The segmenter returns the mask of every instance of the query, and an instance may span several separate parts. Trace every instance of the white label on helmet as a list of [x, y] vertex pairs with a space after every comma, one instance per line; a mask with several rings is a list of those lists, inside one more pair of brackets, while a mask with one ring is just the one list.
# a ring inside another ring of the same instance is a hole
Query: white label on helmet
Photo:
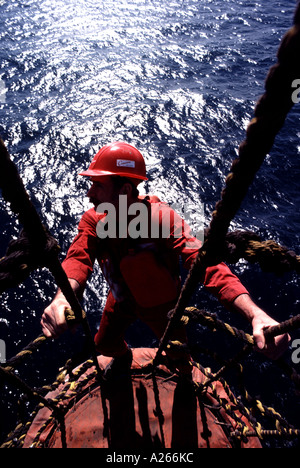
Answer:
[[131, 160], [129, 160], [117, 159], [117, 167], [124, 167], [135, 168], [135, 161]]

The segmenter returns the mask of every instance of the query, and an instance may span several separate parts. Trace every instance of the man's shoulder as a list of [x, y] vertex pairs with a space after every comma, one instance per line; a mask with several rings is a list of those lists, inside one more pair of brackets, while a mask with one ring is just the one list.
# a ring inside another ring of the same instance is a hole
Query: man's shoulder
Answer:
[[148, 194], [146, 195], [139, 195], [138, 199], [142, 201], [147, 201], [152, 204], [157, 203], [161, 203], [161, 201], [159, 197], [155, 195]]
[[154, 213], [160, 212], [166, 210], [172, 210], [172, 209], [169, 204], [164, 201], [162, 201], [158, 196], [149, 194], [147, 195], [139, 196], [139, 201], [143, 201], [150, 204], [151, 208], [151, 212]]
[[90, 208], [89, 210], [85, 211], [81, 218], [80, 223], [79, 223], [81, 226], [86, 225], [94, 225], [96, 226], [99, 221], [104, 215], [104, 213], [96, 213], [98, 212], [94, 209], [96, 208]]

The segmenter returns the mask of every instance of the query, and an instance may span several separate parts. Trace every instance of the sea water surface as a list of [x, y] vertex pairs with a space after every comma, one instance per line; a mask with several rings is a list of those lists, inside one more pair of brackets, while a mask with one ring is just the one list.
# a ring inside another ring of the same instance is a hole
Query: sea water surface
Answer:
[[[90, 205], [85, 197], [88, 183], [78, 176], [101, 146], [112, 141], [123, 140], [138, 147], [145, 157], [149, 179], [141, 188], [142, 193], [153, 193], [170, 203], [203, 205], [205, 227], [209, 224], [212, 210], [218, 200], [228, 172], [252, 115], [255, 103], [264, 90], [264, 81], [269, 69], [276, 61], [276, 55], [282, 36], [292, 24], [296, 2], [292, 0], [106, 0], [0, 0], [0, 134], [18, 168], [25, 185], [43, 221], [60, 243], [62, 260], [75, 233], [80, 216]], [[296, 105], [289, 115], [230, 229], [250, 229], [261, 235], [263, 239], [273, 239], [299, 253], [299, 206], [300, 106]], [[46, 269], [32, 274], [26, 283], [3, 293], [0, 307], [0, 339], [5, 342], [7, 358], [12, 357], [40, 333], [40, 317], [55, 293], [56, 285]], [[254, 300], [277, 320], [281, 321], [299, 313], [299, 279], [293, 272], [278, 278], [274, 274], [262, 272], [259, 267], [240, 261], [233, 269], [248, 288]], [[254, 396], [261, 397], [299, 428], [299, 400], [289, 382], [271, 363], [256, 355], [248, 360], [249, 373], [247, 379]], [[32, 385], [40, 386], [53, 381], [58, 368], [85, 346], [81, 331], [48, 343], [18, 371]], [[97, 329], [108, 288], [97, 268], [86, 290], [84, 304], [93, 334]], [[18, 414], [15, 403], [19, 393], [12, 387], [4, 385], [0, 406], [2, 439], [15, 424]], [[192, 344], [214, 347], [225, 357], [235, 352], [235, 344], [194, 325], [190, 330]], [[222, 319], [252, 332], [247, 323], [225, 310], [200, 287], [190, 303], [219, 314]], [[0, 203], [1, 244], [0, 256], [4, 255], [9, 241], [18, 235], [20, 227], [2, 197]], [[127, 337], [130, 346], [155, 346], [155, 339], [142, 323], [130, 327]], [[266, 445], [293, 446], [297, 443], [277, 440]], [[291, 361], [292, 352], [290, 348], [285, 359]], [[204, 364], [214, 365], [201, 355]], [[300, 335], [295, 331], [293, 339]]]

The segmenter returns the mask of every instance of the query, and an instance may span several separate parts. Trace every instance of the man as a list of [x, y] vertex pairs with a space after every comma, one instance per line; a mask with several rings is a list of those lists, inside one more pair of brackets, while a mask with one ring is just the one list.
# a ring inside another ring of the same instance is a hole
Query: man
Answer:
[[[202, 244], [192, 235], [189, 226], [167, 205], [154, 196], [140, 197], [136, 185], [147, 179], [144, 158], [137, 149], [126, 143], [118, 142], [102, 147], [94, 158], [88, 170], [80, 174], [90, 178], [92, 186], [87, 195], [94, 206], [83, 215], [78, 227], [78, 233], [69, 250], [63, 265], [73, 289], [78, 296], [82, 295], [87, 281], [93, 270], [94, 261], [98, 261], [110, 288], [99, 329], [95, 337], [95, 342], [98, 352], [115, 358], [114, 363], [130, 363], [130, 352], [124, 338], [124, 334], [129, 325], [138, 318], [145, 322], [160, 339], [168, 322], [167, 314], [175, 305], [181, 288], [179, 272], [179, 257], [188, 270]], [[246, 289], [224, 263], [207, 268], [205, 275], [201, 280], [208, 290], [216, 296], [225, 307], [239, 312], [252, 324], [254, 337], [257, 349], [276, 360], [286, 349], [290, 338], [287, 334], [277, 337], [269, 343], [265, 342], [263, 329], [278, 324], [253, 302]], [[65, 310], [70, 306], [59, 290], [52, 302], [45, 310], [41, 322], [45, 336], [56, 338], [66, 329]], [[174, 331], [172, 338], [182, 341], [186, 340], [184, 329], [179, 328]]]

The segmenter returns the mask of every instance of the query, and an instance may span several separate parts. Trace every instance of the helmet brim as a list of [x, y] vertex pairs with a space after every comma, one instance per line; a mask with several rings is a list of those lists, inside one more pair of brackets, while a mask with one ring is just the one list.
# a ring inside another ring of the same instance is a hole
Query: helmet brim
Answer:
[[142, 176], [136, 175], [131, 173], [123, 172], [113, 172], [107, 171], [101, 170], [103, 171], [95, 170], [88, 170], [78, 174], [81, 176], [90, 177], [113, 176], [117, 176], [137, 179], [141, 181], [149, 180], [147, 179], [149, 178]]

